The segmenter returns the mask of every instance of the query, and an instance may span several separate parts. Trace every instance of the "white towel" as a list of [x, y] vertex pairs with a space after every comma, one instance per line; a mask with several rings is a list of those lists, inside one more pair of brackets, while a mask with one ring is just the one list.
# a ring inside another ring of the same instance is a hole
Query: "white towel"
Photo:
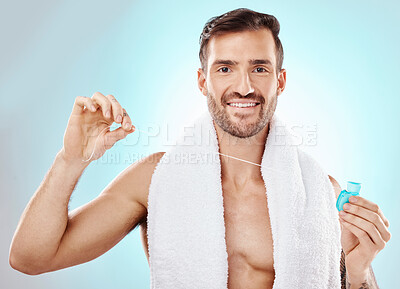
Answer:
[[[227, 289], [228, 273], [228, 258], [225, 237], [224, 213], [218, 141], [211, 116], [207, 112], [194, 123], [194, 137], [187, 134], [181, 138], [179, 143], [166, 152], [156, 167], [150, 184], [148, 200], [148, 236], [151, 288], [162, 289], [189, 289], [193, 288], [216, 289]], [[262, 159], [261, 173], [265, 183], [273, 241], [273, 250], [275, 277], [273, 289], [303, 288], [328, 289], [340, 289], [340, 259], [341, 255], [340, 234], [340, 227], [335, 206], [335, 194], [328, 176], [314, 159], [294, 145], [294, 139], [283, 123], [274, 114]]]

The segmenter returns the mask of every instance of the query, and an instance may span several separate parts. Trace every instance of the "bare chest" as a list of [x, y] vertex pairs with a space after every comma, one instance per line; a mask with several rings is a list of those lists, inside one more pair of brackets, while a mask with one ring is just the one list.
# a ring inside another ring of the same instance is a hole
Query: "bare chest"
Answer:
[[[228, 289], [251, 288], [272, 288], [275, 277], [273, 254], [273, 243], [265, 187], [263, 182], [249, 187], [243, 191], [238, 191], [232, 188], [230, 184], [223, 182], [222, 186], [224, 203], [225, 235], [228, 258]], [[149, 260], [148, 250], [147, 229], [147, 224], [145, 221], [140, 227], [141, 238], [147, 260]]]
[[224, 212], [226, 236], [226, 241], [228, 256], [228, 268], [229, 272], [228, 283], [228, 289], [239, 288], [272, 288], [275, 275], [273, 267], [273, 245], [267, 201], [264, 183], [260, 183], [252, 185], [242, 191], [238, 191], [228, 184], [223, 184], [224, 208]]

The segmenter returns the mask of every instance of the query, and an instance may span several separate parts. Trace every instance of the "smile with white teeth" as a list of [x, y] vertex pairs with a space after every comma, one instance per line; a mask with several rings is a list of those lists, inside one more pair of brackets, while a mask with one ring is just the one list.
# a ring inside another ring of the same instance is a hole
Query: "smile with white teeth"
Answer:
[[229, 106], [242, 108], [245, 107], [253, 107], [257, 105], [259, 103], [251, 102], [249, 103], [228, 103]]

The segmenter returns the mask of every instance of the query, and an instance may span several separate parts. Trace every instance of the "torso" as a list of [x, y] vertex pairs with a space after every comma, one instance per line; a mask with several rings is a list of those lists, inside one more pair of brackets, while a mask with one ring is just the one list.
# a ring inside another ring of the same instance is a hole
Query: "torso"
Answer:
[[[222, 185], [224, 201], [224, 213], [226, 232], [226, 241], [228, 256], [228, 289], [243, 288], [272, 288], [275, 277], [273, 254], [273, 243], [265, 187], [263, 180], [260, 175], [259, 181], [255, 182], [244, 190], [240, 191], [235, 190], [232, 184], [222, 181]], [[147, 259], [148, 259], [147, 225], [146, 218], [140, 227], [141, 239]], [[329, 177], [336, 192], [336, 199], [341, 191], [340, 185], [330, 175]], [[148, 194], [143, 194], [142, 204], [147, 208], [147, 202]]]
[[232, 185], [223, 181], [224, 209], [226, 232], [226, 241], [228, 256], [228, 289], [243, 288], [272, 288], [275, 276], [273, 265], [273, 246], [265, 187], [264, 182], [261, 180], [250, 185], [245, 189], [241, 191], [236, 191]]
[[[224, 201], [225, 234], [228, 257], [228, 289], [245, 288], [272, 288], [275, 276], [273, 265], [273, 246], [265, 187], [264, 183], [260, 175], [260, 180], [248, 185], [245, 190], [237, 191], [232, 184], [222, 180], [222, 186]], [[142, 243], [147, 259], [148, 258], [147, 224], [145, 220], [140, 226], [140, 232]], [[147, 210], [147, 202], [144, 203]]]

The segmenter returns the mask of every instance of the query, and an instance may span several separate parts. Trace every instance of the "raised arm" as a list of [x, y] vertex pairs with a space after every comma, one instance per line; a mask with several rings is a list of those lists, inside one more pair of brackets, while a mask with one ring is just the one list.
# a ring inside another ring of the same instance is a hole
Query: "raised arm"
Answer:
[[[145, 178], [151, 176], [150, 170], [155, 166], [154, 159], [141, 161], [130, 166], [123, 172], [93, 201], [69, 213], [68, 206], [70, 197], [82, 173], [91, 161], [98, 158], [117, 141], [133, 131], [131, 122], [125, 111], [112, 96], [105, 96], [97, 92], [92, 98], [82, 97], [77, 97], [64, 137], [64, 145], [62, 149], [57, 155], [53, 164], [22, 214], [11, 244], [9, 257], [10, 265], [17, 270], [32, 275], [48, 272], [89, 261], [105, 252], [122, 239], [131, 228], [137, 225], [146, 213], [145, 207], [146, 185], [150, 181]], [[111, 131], [106, 128], [114, 122], [118, 122], [128, 127]], [[89, 159], [89, 163], [83, 161]], [[95, 148], [95, 139], [97, 143]]]
[[53, 271], [87, 262], [98, 257], [106, 252], [114, 246], [121, 240], [133, 229], [147, 217], [147, 202], [148, 190], [152, 174], [156, 165], [164, 153], [156, 153], [145, 158], [140, 161], [133, 164], [126, 169], [109, 184], [97, 198], [85, 205], [76, 209], [69, 213], [68, 224], [57, 251], [53, 258], [42, 272], [46, 272]]

